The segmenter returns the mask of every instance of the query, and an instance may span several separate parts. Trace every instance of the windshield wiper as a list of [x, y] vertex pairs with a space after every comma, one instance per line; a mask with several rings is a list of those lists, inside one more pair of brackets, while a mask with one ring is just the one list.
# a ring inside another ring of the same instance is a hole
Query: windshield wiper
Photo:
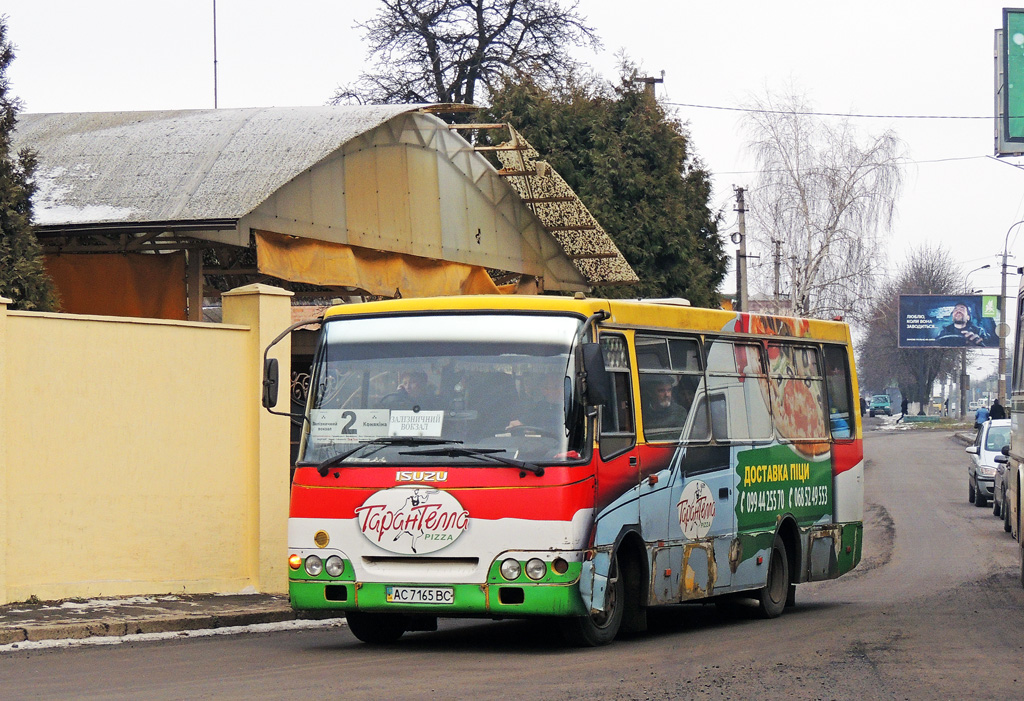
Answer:
[[317, 470], [321, 476], [326, 476], [328, 469], [341, 463], [360, 450], [368, 446], [376, 446], [374, 453], [386, 446], [395, 445], [406, 446], [427, 445], [458, 444], [463, 441], [431, 437], [415, 436], [404, 436], [400, 437], [380, 437], [360, 442], [351, 448], [343, 451], [323, 461], [316, 465]]
[[504, 449], [498, 448], [475, 448], [460, 446], [448, 446], [432, 449], [400, 452], [399, 455], [431, 456], [464, 457], [477, 457], [486, 459], [498, 464], [514, 467], [524, 471], [529, 471], [541, 477], [544, 473], [544, 468], [536, 464], [496, 455], [499, 453], [508, 452]]

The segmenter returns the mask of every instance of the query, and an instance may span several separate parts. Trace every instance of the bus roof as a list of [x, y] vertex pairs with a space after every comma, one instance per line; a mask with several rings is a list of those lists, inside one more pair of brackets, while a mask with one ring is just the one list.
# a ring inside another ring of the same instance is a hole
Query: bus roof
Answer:
[[678, 300], [628, 300], [542, 295], [463, 295], [447, 297], [396, 299], [334, 306], [325, 311], [325, 318], [348, 316], [401, 314], [425, 312], [520, 311], [567, 313], [588, 316], [600, 310], [607, 310], [612, 316], [602, 324], [607, 327], [637, 327], [694, 331], [704, 333], [728, 332], [758, 335], [773, 335], [850, 343], [849, 327], [842, 322], [743, 313], [681, 305]]

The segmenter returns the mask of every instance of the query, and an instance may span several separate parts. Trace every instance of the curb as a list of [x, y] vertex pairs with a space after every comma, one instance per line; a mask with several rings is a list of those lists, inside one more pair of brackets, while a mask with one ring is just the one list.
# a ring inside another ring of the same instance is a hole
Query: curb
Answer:
[[974, 440], [974, 435], [970, 433], [966, 432], [958, 431], [953, 434], [953, 440], [960, 443], [965, 446], [973, 444]]
[[107, 619], [7, 627], [0, 629], [0, 645], [48, 640], [72, 639], [154, 633], [179, 632], [281, 622], [309, 618], [317, 619], [330, 618], [340, 618], [336, 614], [323, 616], [319, 615], [309, 616], [301, 615], [289, 608], [260, 611], [229, 611], [216, 614], [170, 615], [126, 620], [120, 619]]

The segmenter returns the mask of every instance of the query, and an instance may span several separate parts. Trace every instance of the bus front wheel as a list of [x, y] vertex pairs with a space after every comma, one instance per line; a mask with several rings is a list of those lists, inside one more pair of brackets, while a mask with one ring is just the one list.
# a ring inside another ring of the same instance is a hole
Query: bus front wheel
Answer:
[[385, 644], [397, 641], [406, 631], [405, 622], [403, 616], [392, 614], [379, 614], [356, 611], [346, 612], [346, 620], [351, 631], [356, 638], [363, 642], [371, 644]]
[[774, 618], [781, 615], [786, 605], [790, 590], [790, 578], [788, 557], [785, 545], [781, 538], [776, 534], [769, 560], [767, 579], [765, 585], [760, 591], [758, 596], [760, 612], [764, 618]]
[[562, 634], [569, 644], [581, 647], [595, 647], [611, 643], [618, 633], [622, 623], [626, 589], [617, 554], [612, 559], [607, 586], [604, 611], [586, 616], [558, 619]]

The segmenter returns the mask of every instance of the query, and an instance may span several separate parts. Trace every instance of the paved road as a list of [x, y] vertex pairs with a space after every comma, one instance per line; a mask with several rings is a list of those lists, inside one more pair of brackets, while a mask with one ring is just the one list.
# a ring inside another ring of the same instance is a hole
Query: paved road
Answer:
[[746, 609], [721, 612], [712, 606], [675, 607], [653, 616], [653, 632], [597, 650], [564, 649], [543, 626], [521, 622], [447, 622], [437, 633], [408, 634], [396, 647], [374, 648], [357, 643], [345, 628], [57, 650], [14, 652], [0, 656], [0, 688], [5, 698], [423, 698], [560, 698], [581, 696], [606, 699], [719, 698], [876, 699], [1020, 698], [1024, 677], [1024, 591], [1018, 581], [1017, 549], [990, 511], [966, 503], [965, 453], [946, 433], [933, 431], [877, 432], [866, 438], [868, 519], [864, 564], [854, 573], [836, 581], [800, 586], [797, 606], [775, 621], [755, 620]]

